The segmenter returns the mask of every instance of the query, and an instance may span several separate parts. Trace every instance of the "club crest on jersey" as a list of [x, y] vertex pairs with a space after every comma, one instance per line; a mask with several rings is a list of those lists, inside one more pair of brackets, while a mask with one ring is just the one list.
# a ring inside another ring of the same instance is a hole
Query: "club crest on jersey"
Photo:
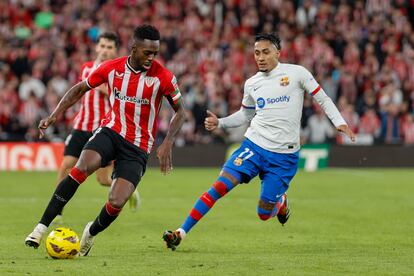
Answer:
[[156, 79], [155, 77], [145, 77], [145, 83], [147, 87], [150, 87], [155, 83]]
[[233, 164], [237, 166], [241, 166], [243, 162], [243, 159], [239, 157], [237, 157], [233, 162]]
[[287, 76], [283, 77], [280, 79], [280, 84], [281, 86], [285, 86], [289, 85], [289, 77]]

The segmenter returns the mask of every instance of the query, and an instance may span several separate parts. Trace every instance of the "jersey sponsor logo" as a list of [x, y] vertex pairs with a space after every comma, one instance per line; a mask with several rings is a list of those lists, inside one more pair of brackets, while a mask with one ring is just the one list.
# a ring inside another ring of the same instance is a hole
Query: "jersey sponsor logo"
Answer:
[[146, 105], [150, 104], [148, 99], [141, 99], [136, 97], [132, 97], [124, 95], [121, 95], [120, 91], [117, 90], [117, 88], [114, 88], [114, 90], [115, 98], [121, 101], [125, 101], [137, 104]]
[[148, 88], [149, 87], [150, 87], [155, 83], [156, 79], [155, 77], [145, 77], [145, 82]]
[[266, 101], [267, 104], [273, 104], [283, 102], [289, 102], [290, 100], [290, 96], [285, 95], [275, 98], [267, 98]]
[[263, 108], [266, 104], [270, 105], [285, 102], [289, 102], [290, 100], [290, 96], [286, 95], [281, 96], [276, 98], [267, 98], [265, 101], [265, 99], [261, 97], [257, 99], [257, 105], [259, 108]]
[[261, 97], [257, 99], [257, 105], [259, 108], [263, 108], [265, 105], [265, 99]]
[[285, 86], [289, 85], [289, 77], [287, 76], [283, 77], [280, 79], [280, 84], [281, 86]]

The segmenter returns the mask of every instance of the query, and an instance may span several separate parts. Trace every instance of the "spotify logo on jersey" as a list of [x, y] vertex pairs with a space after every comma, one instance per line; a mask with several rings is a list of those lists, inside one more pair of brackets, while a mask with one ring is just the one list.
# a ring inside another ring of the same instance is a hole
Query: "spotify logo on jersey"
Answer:
[[263, 108], [265, 105], [265, 99], [260, 97], [260, 98], [257, 99], [257, 105], [259, 108]]
[[257, 104], [258, 108], [263, 108], [266, 104], [271, 105], [282, 103], [286, 103], [290, 101], [290, 96], [285, 95], [274, 98], [267, 98], [265, 101], [265, 99], [261, 97], [257, 99]]

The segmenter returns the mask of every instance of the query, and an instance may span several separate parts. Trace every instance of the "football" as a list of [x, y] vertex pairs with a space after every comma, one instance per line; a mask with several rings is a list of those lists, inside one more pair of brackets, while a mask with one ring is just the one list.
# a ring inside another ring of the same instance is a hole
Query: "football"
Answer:
[[76, 232], [69, 228], [60, 227], [53, 230], [48, 236], [46, 240], [46, 248], [47, 252], [52, 258], [57, 259], [71, 259], [77, 257], [79, 253], [80, 247], [80, 243], [79, 238]]

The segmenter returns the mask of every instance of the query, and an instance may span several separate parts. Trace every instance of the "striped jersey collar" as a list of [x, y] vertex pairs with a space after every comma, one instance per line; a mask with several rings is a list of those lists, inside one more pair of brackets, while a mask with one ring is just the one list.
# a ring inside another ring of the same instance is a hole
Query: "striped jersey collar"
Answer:
[[130, 70], [134, 73], [136, 74], [141, 73], [141, 70], [137, 70], [133, 69], [133, 67], [129, 64], [129, 60], [131, 56], [128, 56], [126, 63], [127, 66], [129, 70]]

